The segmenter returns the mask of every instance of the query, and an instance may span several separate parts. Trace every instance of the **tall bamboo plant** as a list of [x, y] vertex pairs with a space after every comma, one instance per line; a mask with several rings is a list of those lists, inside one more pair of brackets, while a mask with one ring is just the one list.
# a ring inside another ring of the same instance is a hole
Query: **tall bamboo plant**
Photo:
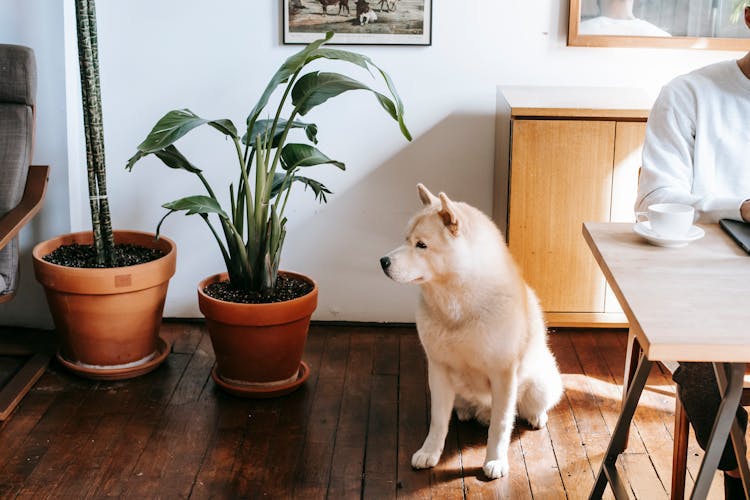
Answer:
[[75, 0], [77, 28], [77, 35], [82, 96], [86, 149], [89, 199], [97, 267], [113, 267], [114, 243], [107, 196], [102, 116], [95, 6], [95, 0]]
[[[297, 119], [328, 100], [349, 91], [364, 90], [372, 93], [381, 107], [397, 122], [403, 135], [410, 141], [411, 136], [404, 122], [404, 107], [390, 76], [365, 56], [348, 51], [322, 47], [334, 35], [329, 32], [324, 38], [313, 42], [286, 60], [273, 76], [246, 120], [246, 131], [241, 137], [229, 119], [207, 120], [186, 109], [170, 111], [159, 120], [126, 165], [129, 171], [143, 157], [153, 154], [168, 167], [189, 172], [197, 176], [207, 194], [186, 197], [161, 205], [168, 210], [157, 226], [157, 236], [165, 218], [176, 212], [201, 216], [217, 241], [232, 285], [236, 288], [268, 295], [273, 292], [277, 279], [280, 257], [286, 234], [285, 211], [292, 187], [296, 183], [311, 189], [316, 199], [324, 203], [331, 192], [321, 183], [300, 173], [307, 167], [327, 164], [345, 170], [344, 163], [331, 159], [310, 143], [317, 144], [317, 126]], [[229, 185], [230, 208], [224, 209], [202, 171], [188, 160], [173, 144], [194, 128], [205, 124], [215, 129], [230, 139], [236, 154], [239, 171], [238, 183]], [[314, 71], [301, 74], [308, 64], [320, 58], [350, 63], [381, 77], [389, 95], [384, 94], [353, 78], [337, 73]], [[260, 118], [276, 89], [281, 86], [285, 89], [276, 107], [265, 119]], [[293, 128], [305, 133], [308, 142], [288, 142]], [[217, 217], [220, 229], [213, 224], [208, 216]], [[286, 106], [290, 97], [292, 106]]]

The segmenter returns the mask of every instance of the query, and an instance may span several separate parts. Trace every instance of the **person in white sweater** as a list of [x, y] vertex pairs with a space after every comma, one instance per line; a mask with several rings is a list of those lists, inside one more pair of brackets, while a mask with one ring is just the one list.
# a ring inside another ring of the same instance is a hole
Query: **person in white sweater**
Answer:
[[[699, 222], [716, 222], [722, 218], [750, 221], [750, 52], [738, 60], [730, 60], [710, 65], [674, 79], [663, 88], [652, 109], [648, 120], [639, 183], [636, 211], [645, 211], [648, 205], [663, 202], [690, 203], [695, 209]], [[750, 28], [750, 7], [745, 7], [745, 18]]]
[[670, 33], [642, 19], [636, 18], [633, 13], [634, 0], [599, 0], [598, 3], [601, 16], [582, 21], [579, 26], [579, 34], [586, 35], [603, 35], [636, 36], [669, 37]]
[[[714, 64], [674, 79], [663, 88], [653, 107], [648, 120], [635, 211], [644, 211], [653, 203], [669, 202], [689, 204], [695, 208], [697, 221], [705, 223], [714, 223], [723, 218], [750, 221], [750, 51], [741, 58]], [[704, 449], [721, 401], [711, 363], [681, 363], [673, 375], [683, 404], [695, 431], [699, 443]], [[724, 471], [725, 499], [745, 498], [732, 446], [728, 440], [718, 468]], [[739, 406], [737, 414], [743, 428], [747, 428], [747, 412]], [[750, 4], [744, 7], [744, 22], [750, 29]]]

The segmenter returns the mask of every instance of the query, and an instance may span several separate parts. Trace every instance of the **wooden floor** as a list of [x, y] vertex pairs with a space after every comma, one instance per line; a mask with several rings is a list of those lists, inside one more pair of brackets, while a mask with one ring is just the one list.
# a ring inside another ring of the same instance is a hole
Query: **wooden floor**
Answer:
[[[244, 400], [219, 392], [209, 376], [214, 360], [208, 336], [201, 324], [165, 323], [161, 335], [173, 342], [173, 350], [164, 365], [150, 374], [127, 382], [94, 382], [75, 377], [55, 362], [0, 430], [0, 498], [157, 498], [435, 498], [586, 499], [619, 411], [626, 338], [624, 331], [566, 330], [552, 332], [549, 340], [564, 376], [565, 396], [551, 413], [547, 429], [533, 431], [519, 422], [510, 446], [510, 476], [494, 481], [484, 480], [481, 470], [487, 430], [477, 424], [452, 422], [441, 464], [429, 471], [413, 471], [408, 463], [426, 435], [428, 416], [425, 359], [413, 328], [313, 326], [304, 357], [313, 373], [299, 392], [273, 400]], [[674, 398], [674, 388], [667, 374], [654, 369], [634, 420], [629, 449], [618, 463], [636, 497], [647, 500], [666, 498], [670, 480]], [[700, 458], [700, 450], [691, 441], [688, 484], [690, 489]], [[723, 498], [721, 485], [715, 480], [711, 498]]]

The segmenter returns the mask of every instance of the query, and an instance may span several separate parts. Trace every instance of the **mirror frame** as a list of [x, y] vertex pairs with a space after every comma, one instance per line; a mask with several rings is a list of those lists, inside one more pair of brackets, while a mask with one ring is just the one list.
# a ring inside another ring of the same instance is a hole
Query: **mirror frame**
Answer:
[[657, 37], [635, 36], [603, 35], [579, 35], [581, 0], [569, 0], [569, 26], [567, 42], [567, 46], [592, 47], [625, 47], [648, 48], [684, 48], [734, 51], [750, 51], [750, 38], [721, 38], [699, 37]]

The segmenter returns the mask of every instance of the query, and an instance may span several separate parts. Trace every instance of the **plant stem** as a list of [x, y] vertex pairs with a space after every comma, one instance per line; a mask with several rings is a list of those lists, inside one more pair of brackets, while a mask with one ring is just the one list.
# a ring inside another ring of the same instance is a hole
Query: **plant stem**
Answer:
[[285, 143], [288, 134], [292, 123], [298, 111], [296, 107], [290, 116], [288, 120], [281, 138], [272, 164], [270, 169], [269, 176], [272, 180], [280, 158], [282, 149], [281, 145]]
[[218, 234], [213, 226], [210, 222], [207, 215], [202, 215], [202, 217], [207, 224], [214, 236], [219, 246], [226, 265], [229, 270], [231, 260], [229, 255]]
[[[271, 137], [275, 136], [275, 130], [285, 102], [291, 90], [296, 79], [303, 67], [300, 67], [290, 78], [283, 95], [278, 106], [271, 129]], [[271, 147], [269, 147], [266, 153], [265, 165], [268, 165], [270, 158]], [[279, 149], [283, 146], [286, 133], [279, 143]], [[287, 124], [287, 128], [289, 127], [289, 123], [293, 121], [291, 117]]]
[[87, 151], [87, 161], [88, 183], [91, 213], [97, 264], [111, 267], [113, 263], [114, 245], [106, 187], [106, 169], [104, 153], [104, 139], [102, 118], [95, 8], [94, 0], [76, 0], [76, 14], [84, 123]]

